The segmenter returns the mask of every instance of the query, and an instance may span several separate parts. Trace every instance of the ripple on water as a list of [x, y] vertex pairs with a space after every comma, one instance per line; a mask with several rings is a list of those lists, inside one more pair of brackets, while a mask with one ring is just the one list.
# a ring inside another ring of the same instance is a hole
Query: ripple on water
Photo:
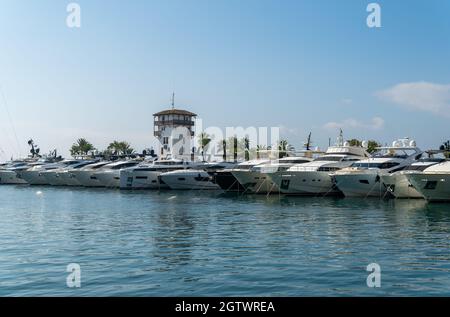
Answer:
[[[110, 296], [219, 296], [384, 295], [450, 295], [450, 208], [449, 204], [429, 205], [421, 200], [387, 201], [376, 199], [355, 199], [218, 195], [210, 192], [123, 192], [112, 190], [39, 187], [1, 186], [0, 191], [0, 277], [0, 295], [25, 296], [105, 295]], [[382, 269], [382, 288], [376, 290], [366, 287], [366, 265], [374, 262], [380, 264]], [[79, 263], [82, 269], [82, 288], [75, 290], [66, 287], [66, 266], [70, 263]]]

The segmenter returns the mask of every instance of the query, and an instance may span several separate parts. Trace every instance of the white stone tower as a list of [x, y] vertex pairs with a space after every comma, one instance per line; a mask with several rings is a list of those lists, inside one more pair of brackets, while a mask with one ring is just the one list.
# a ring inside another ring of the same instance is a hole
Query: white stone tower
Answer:
[[194, 136], [194, 131], [196, 114], [188, 111], [175, 108], [174, 95], [173, 93], [172, 102], [172, 108], [154, 114], [154, 135], [160, 143], [160, 147], [159, 154], [161, 158], [169, 158], [169, 157], [177, 159], [190, 160], [192, 159], [191, 153], [194, 146], [192, 140]]

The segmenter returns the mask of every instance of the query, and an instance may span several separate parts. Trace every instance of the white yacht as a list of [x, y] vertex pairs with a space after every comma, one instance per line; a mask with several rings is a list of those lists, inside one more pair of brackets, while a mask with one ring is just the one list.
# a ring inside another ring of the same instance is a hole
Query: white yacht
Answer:
[[120, 188], [120, 174], [121, 170], [130, 167], [136, 166], [141, 162], [134, 160], [128, 160], [116, 162], [106, 165], [94, 173], [93, 172], [92, 177], [97, 179], [101, 187], [114, 188]]
[[224, 162], [219, 163], [206, 163], [199, 166], [197, 168], [171, 171], [162, 173], [159, 177], [159, 182], [163, 185], [165, 185], [174, 190], [220, 190], [220, 186], [213, 182], [213, 176], [215, 172], [235, 165], [234, 163]]
[[347, 197], [384, 197], [386, 194], [386, 188], [381, 180], [381, 176], [403, 170], [405, 168], [420, 159], [424, 152], [417, 147], [415, 141], [406, 138], [392, 142], [394, 143], [389, 147], [383, 147], [377, 148], [377, 152], [370, 158], [358, 161], [348, 168], [333, 173], [335, 184], [340, 191]]
[[340, 169], [348, 167], [357, 161], [370, 157], [370, 155], [365, 148], [357, 146], [351, 146], [348, 142], [344, 142], [343, 137], [341, 132], [336, 145], [328, 148], [325, 154], [307, 163], [298, 164], [291, 167], [285, 171], [267, 174], [273, 183], [280, 189], [281, 193], [289, 195], [335, 195], [340, 193], [333, 183], [330, 174]]
[[422, 172], [418, 172], [407, 174], [406, 176], [409, 182], [413, 185], [415, 189], [429, 201], [433, 202], [437, 202], [450, 201], [450, 161], [446, 161], [429, 167]]
[[7, 163], [0, 167], [0, 184], [27, 184], [27, 182], [20, 177], [18, 173], [25, 170], [29, 168], [29, 163], [28, 163], [24, 161], [14, 161], [16, 162]]
[[167, 189], [168, 185], [161, 184], [158, 177], [163, 173], [176, 170], [194, 168], [199, 164], [194, 162], [175, 159], [166, 159], [162, 160], [158, 160], [150, 163], [145, 163], [128, 168], [122, 169], [120, 172], [120, 189]]
[[243, 170], [248, 171], [252, 168], [258, 165], [269, 163], [270, 159], [265, 158], [263, 159], [259, 159], [251, 160], [240, 163], [235, 163], [232, 167], [221, 170], [215, 171], [212, 175], [212, 181], [216, 184], [223, 190], [227, 192], [245, 192], [245, 189], [236, 178], [233, 174], [237, 171], [241, 171]]
[[70, 177], [72, 181], [85, 187], [101, 187], [102, 185], [94, 174], [104, 167], [112, 163], [111, 161], [102, 161], [97, 163], [85, 166], [79, 169], [75, 169], [70, 172]]
[[24, 171], [20, 172], [19, 176], [29, 184], [32, 185], [50, 185], [47, 179], [45, 176], [45, 172], [53, 170], [56, 170], [61, 168], [68, 167], [79, 162], [78, 160], [67, 160], [63, 161], [44, 164], [39, 164], [31, 167]]
[[68, 164], [67, 166], [63, 166], [57, 169], [53, 169], [46, 171], [42, 172], [42, 174], [46, 179], [48, 184], [52, 186], [81, 186], [72, 176], [71, 172], [74, 170], [79, 169], [97, 162], [93, 160], [80, 160], [75, 162], [72, 164]]
[[301, 156], [297, 157], [286, 157], [263, 164], [257, 165], [249, 169], [236, 169], [232, 170], [232, 174], [245, 189], [246, 192], [251, 193], [262, 194], [275, 193], [280, 191], [277, 185], [269, 178], [268, 174], [272, 174], [278, 172], [283, 172], [295, 165], [311, 162], [314, 158], [306, 156]]
[[408, 180], [406, 174], [415, 173], [423, 171], [427, 168], [445, 161], [445, 158], [434, 157], [438, 153], [441, 151], [427, 151], [430, 157], [415, 162], [408, 166], [403, 170], [389, 174], [381, 175], [381, 181], [386, 188], [388, 192], [392, 194], [395, 198], [402, 199], [409, 198], [424, 199], [423, 195], [418, 192], [415, 188]]

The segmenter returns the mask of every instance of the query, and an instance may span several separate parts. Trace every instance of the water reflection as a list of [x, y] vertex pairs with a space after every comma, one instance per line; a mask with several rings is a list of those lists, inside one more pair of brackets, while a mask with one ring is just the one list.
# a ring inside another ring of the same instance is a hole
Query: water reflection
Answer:
[[[90, 295], [108, 294], [135, 295], [228, 295], [257, 296], [274, 295], [287, 296], [310, 295], [372, 295], [365, 286], [365, 266], [374, 261], [383, 266], [383, 295], [444, 294], [450, 289], [450, 204], [428, 204], [422, 200], [349, 199], [338, 198], [236, 195], [223, 195], [213, 192], [151, 192], [147, 191], [129, 192], [102, 190], [14, 187], [0, 187], [0, 239], [3, 243], [0, 253], [0, 272], [9, 294], [48, 295], [60, 293], [65, 284], [57, 282], [67, 262], [81, 262], [87, 282], [82, 290]], [[42, 190], [42, 195], [36, 196], [36, 190]], [[31, 282], [33, 289], [26, 288]]]

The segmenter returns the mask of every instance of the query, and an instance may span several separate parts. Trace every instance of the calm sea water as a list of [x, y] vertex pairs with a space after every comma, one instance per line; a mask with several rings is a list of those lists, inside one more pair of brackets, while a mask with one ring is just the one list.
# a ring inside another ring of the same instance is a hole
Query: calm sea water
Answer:
[[[376, 296], [397, 295], [450, 295], [450, 204], [428, 204], [420, 200], [388, 201], [375, 199], [297, 198], [243, 196], [221, 196], [215, 193], [195, 192], [124, 192], [112, 190], [13, 186], [0, 186], [0, 296], [249, 296], [372, 295]], [[71, 289], [66, 286], [66, 268], [69, 263], [78, 263], [81, 267], [81, 289]], [[370, 263], [378, 263], [381, 267], [381, 288], [368, 288], [366, 267]]]

